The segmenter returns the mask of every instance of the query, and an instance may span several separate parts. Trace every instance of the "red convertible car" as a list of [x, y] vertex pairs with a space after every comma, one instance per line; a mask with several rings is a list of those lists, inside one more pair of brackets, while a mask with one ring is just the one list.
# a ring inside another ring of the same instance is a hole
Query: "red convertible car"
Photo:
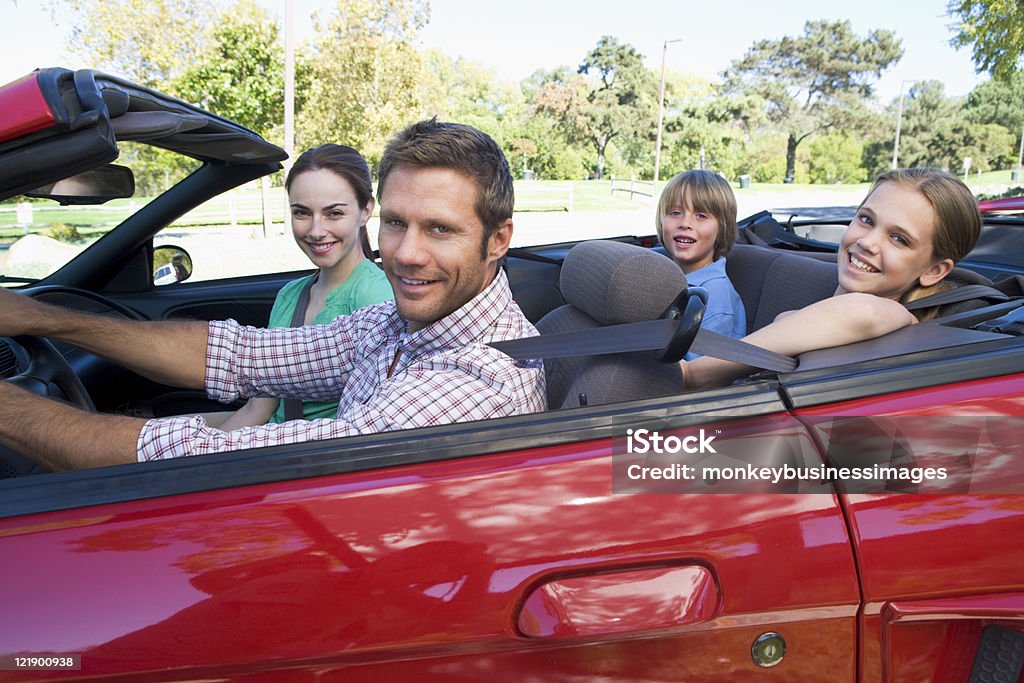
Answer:
[[[700, 305], [649, 235], [512, 250], [506, 265], [516, 298], [554, 349], [546, 351], [550, 409], [539, 414], [68, 473], [42, 472], [10, 450], [0, 452], [0, 680], [665, 681], [1019, 681], [1024, 663], [1024, 310], [1010, 285], [1024, 274], [1024, 227], [993, 218], [978, 249], [958, 272], [967, 293], [937, 318], [873, 341], [787, 359], [764, 359], [764, 370], [726, 388], [687, 392], [653, 353], [604, 335], [617, 325], [672, 327], [673, 355], [706, 341], [699, 331]], [[81, 253], [39, 277], [7, 272], [3, 284], [28, 296], [96, 312], [149, 320], [232, 318], [264, 325], [276, 292], [299, 272], [154, 285], [154, 273], [171, 258], [154, 247], [154, 234], [208, 199], [278, 169], [285, 153], [241, 126], [167, 96], [100, 73], [47, 68], [0, 89], [0, 200], [27, 194], [77, 206], [132, 195], [138, 169], [156, 154], [182, 160], [183, 177], [133, 211]], [[159, 415], [209, 409], [205, 397], [154, 384], [74, 347], [26, 337], [0, 340], [2, 378], [92, 409]], [[729, 269], [754, 330], [786, 310], [831, 294], [836, 284], [826, 223], [782, 225], [764, 214], [746, 221]], [[588, 343], [622, 344], [588, 356]], [[83, 191], [62, 182], [92, 179]]]

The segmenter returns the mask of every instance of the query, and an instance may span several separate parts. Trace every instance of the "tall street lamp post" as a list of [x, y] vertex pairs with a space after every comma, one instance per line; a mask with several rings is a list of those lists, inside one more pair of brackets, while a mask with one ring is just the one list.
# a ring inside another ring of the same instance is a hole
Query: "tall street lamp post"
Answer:
[[295, 78], [294, 39], [294, 0], [285, 0], [284, 44], [285, 48], [284, 63], [285, 70], [284, 93], [284, 147], [288, 157], [284, 163], [286, 174], [293, 162], [294, 146], [294, 92]]
[[664, 40], [663, 47], [659, 95], [659, 105], [657, 130], [653, 180], [655, 185], [654, 190], [656, 194], [657, 190], [657, 185], [659, 181], [660, 161], [662, 134], [664, 110], [665, 84], [666, 55], [668, 44], [672, 43], [681, 42], [682, 39]]
[[892, 169], [898, 168], [898, 161], [900, 138], [904, 96], [904, 87], [906, 83], [912, 83], [917, 82], [914, 80], [902, 80], [900, 86], [900, 91], [897, 122], [895, 135], [893, 156], [892, 161]]
[[1022, 162], [1024, 162], [1024, 128], [1022, 128], [1021, 139], [1019, 150], [1018, 160], [1017, 167], [1017, 174], [1015, 180], [1021, 181]]

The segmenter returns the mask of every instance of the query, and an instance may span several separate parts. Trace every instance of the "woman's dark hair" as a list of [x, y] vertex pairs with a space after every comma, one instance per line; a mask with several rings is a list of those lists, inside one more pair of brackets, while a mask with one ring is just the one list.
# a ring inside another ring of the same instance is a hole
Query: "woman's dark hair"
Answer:
[[[296, 177], [305, 172], [319, 170], [327, 170], [345, 178], [355, 193], [360, 210], [364, 210], [373, 197], [370, 170], [367, 162], [357, 150], [348, 146], [329, 143], [305, 151], [298, 157], [288, 173], [285, 182], [285, 188], [289, 192], [292, 183]], [[364, 223], [360, 228], [359, 234], [362, 251], [367, 258], [373, 259], [373, 252], [368, 239], [367, 227]]]

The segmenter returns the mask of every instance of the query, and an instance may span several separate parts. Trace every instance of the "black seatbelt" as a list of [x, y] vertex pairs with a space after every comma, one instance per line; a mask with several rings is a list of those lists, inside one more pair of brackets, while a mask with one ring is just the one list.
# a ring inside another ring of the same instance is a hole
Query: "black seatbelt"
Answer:
[[965, 301], [978, 298], [985, 298], [997, 301], [1007, 301], [1010, 297], [996, 288], [980, 284], [968, 284], [942, 291], [906, 303], [905, 307], [909, 310], [916, 310]]
[[[313, 285], [318, 280], [319, 270], [309, 278], [309, 279], [302, 288], [290, 323], [290, 327], [300, 327], [305, 325], [305, 318], [310, 296], [310, 291]], [[299, 399], [288, 398], [283, 399], [284, 413], [284, 421], [290, 421], [304, 418], [303, 402]]]
[[[570, 332], [544, 335], [491, 343], [490, 346], [515, 359], [533, 359], [599, 355], [665, 349], [679, 330], [680, 321], [671, 319], [658, 320], [608, 326]], [[697, 354], [707, 355], [757, 368], [782, 372], [793, 371], [796, 367], [796, 359], [701, 328], [697, 333], [689, 350]]]
[[[554, 358], [599, 355], [665, 349], [679, 331], [680, 321], [671, 319], [658, 320], [601, 327], [583, 330], [491, 343], [492, 347], [516, 359]], [[699, 329], [688, 351], [722, 359], [761, 369], [783, 372], [793, 371], [797, 364], [795, 359], [709, 330]], [[986, 298], [1002, 301], [1009, 300], [1009, 296], [995, 288], [979, 284], [968, 284], [927, 296], [905, 304], [907, 310], [915, 310], [980, 298]]]

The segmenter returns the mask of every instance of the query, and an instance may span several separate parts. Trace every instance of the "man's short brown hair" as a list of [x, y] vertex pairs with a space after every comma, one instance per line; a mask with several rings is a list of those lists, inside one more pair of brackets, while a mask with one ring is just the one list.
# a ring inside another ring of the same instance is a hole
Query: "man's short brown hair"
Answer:
[[378, 202], [380, 203], [388, 174], [398, 167], [451, 169], [473, 179], [477, 186], [475, 210], [484, 227], [483, 250], [484, 256], [489, 238], [504, 222], [512, 217], [514, 206], [514, 193], [512, 176], [506, 159], [501, 149], [491, 137], [479, 130], [464, 124], [441, 122], [430, 119], [409, 126], [389, 141], [380, 161], [378, 171]]

